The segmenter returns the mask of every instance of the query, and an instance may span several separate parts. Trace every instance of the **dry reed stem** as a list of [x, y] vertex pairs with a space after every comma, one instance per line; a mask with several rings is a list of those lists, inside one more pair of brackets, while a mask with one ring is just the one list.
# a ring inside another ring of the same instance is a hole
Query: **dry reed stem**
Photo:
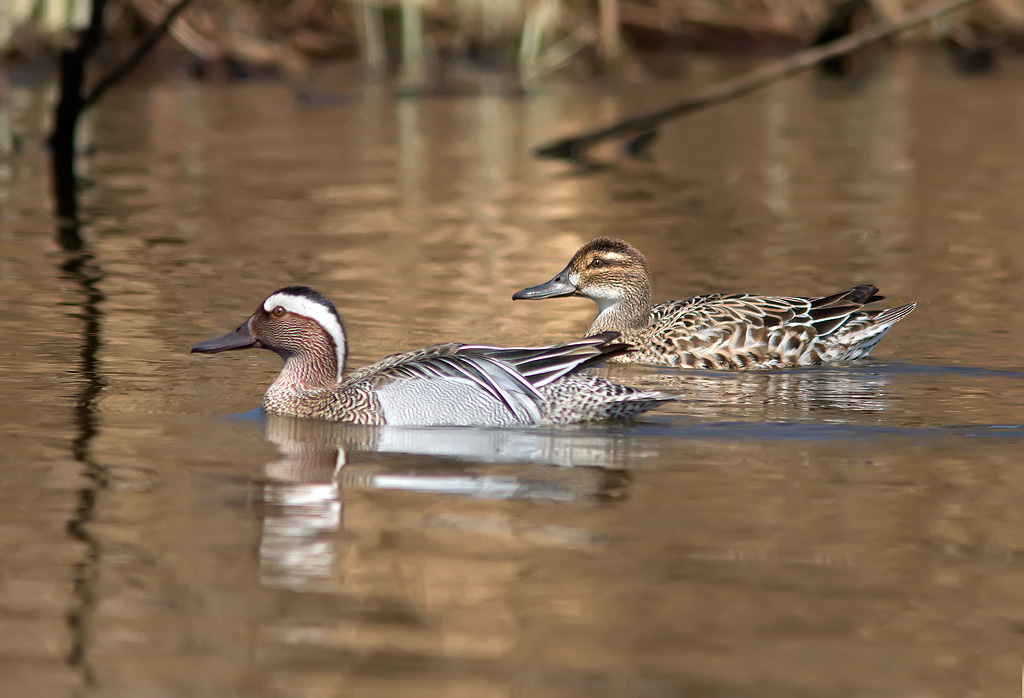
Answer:
[[[572, 61], [585, 47], [593, 47], [603, 68], [619, 67], [627, 56], [627, 37], [645, 36], [761, 37], [793, 42], [809, 42], [826, 17], [835, 0], [205, 0], [196, 4], [171, 28], [171, 36], [186, 50], [207, 61], [228, 57], [263, 64], [284, 64], [290, 55], [317, 57], [339, 53], [341, 47], [356, 44], [364, 61], [379, 75], [386, 69], [389, 39], [397, 40], [395, 29], [401, 27], [401, 45], [394, 52], [404, 56], [402, 71], [408, 80], [424, 79], [435, 52], [445, 50], [452, 55], [465, 54], [471, 45], [509, 54], [517, 52], [521, 80], [528, 82]], [[11, 45], [12, 37], [24, 32], [51, 43], [61, 40], [57, 34], [75, 31], [90, 0], [0, 0], [0, 52]], [[970, 17], [973, 25], [1024, 32], [1024, 0], [988, 0]], [[175, 3], [170, 0], [110, 0], [111, 5], [130, 9], [153, 24]], [[877, 12], [893, 21], [922, 6], [921, 0], [872, 0]]]

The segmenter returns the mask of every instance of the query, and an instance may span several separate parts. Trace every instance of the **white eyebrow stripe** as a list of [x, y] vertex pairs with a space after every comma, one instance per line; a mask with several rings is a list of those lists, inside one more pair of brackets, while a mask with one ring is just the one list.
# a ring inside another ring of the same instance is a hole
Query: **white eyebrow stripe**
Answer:
[[284, 293], [274, 293], [264, 301], [263, 308], [269, 314], [275, 307], [280, 306], [289, 312], [309, 318], [321, 326], [329, 335], [335, 343], [337, 362], [338, 380], [341, 379], [346, 356], [345, 351], [346, 342], [344, 329], [337, 315], [324, 305], [308, 298]]

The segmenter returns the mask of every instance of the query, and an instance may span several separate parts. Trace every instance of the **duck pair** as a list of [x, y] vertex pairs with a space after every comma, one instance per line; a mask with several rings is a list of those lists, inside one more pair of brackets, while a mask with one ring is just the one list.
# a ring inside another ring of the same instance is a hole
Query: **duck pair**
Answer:
[[600, 237], [583, 246], [562, 271], [546, 283], [518, 291], [512, 299], [536, 299], [578, 295], [596, 300], [600, 311], [585, 339], [550, 346], [506, 348], [456, 343], [442, 344], [388, 357], [345, 375], [348, 337], [336, 308], [325, 296], [303, 285], [276, 290], [236, 331], [197, 344], [191, 351], [205, 353], [259, 347], [277, 352], [285, 365], [262, 399], [265, 412], [368, 425], [442, 426], [447, 425], [505, 426], [570, 423], [632, 417], [676, 398], [667, 394], [623, 386], [579, 371], [602, 362], [637, 362], [689, 368], [752, 369], [801, 366], [866, 357], [890, 327], [915, 309], [913, 303], [890, 309], [863, 309], [864, 305], [882, 299], [873, 285], [862, 285], [826, 297], [808, 298], [713, 294], [651, 306], [650, 278], [643, 255], [625, 242]]

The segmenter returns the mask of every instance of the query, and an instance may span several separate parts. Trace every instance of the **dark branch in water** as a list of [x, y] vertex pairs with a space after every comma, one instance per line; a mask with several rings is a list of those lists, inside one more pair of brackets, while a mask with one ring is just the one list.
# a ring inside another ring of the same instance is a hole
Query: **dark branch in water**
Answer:
[[165, 35], [176, 18], [185, 10], [192, 0], [181, 0], [170, 9], [159, 23], [150, 29], [148, 33], [142, 37], [133, 52], [121, 63], [100, 79], [94, 88], [90, 90], [84, 99], [83, 108], [90, 106], [101, 98], [108, 89], [126, 76], [136, 67], [159, 40]]
[[103, 19], [107, 0], [93, 0], [89, 26], [80, 34], [76, 47], [61, 50], [59, 62], [60, 82], [60, 98], [55, 110], [54, 127], [49, 139], [52, 155], [53, 188], [58, 217], [58, 239], [62, 246], [80, 244], [78, 229], [77, 181], [75, 176], [76, 134], [78, 121], [83, 111], [94, 103], [110, 88], [135, 68], [191, 0], [181, 0], [169, 10], [165, 18], [147, 34], [128, 58], [100, 80], [93, 89], [85, 93], [84, 84], [87, 63], [103, 38]]
[[720, 83], [703, 92], [656, 111], [629, 118], [605, 128], [553, 141], [535, 148], [534, 155], [539, 157], [568, 160], [585, 165], [587, 149], [600, 142], [613, 138], [636, 137], [655, 130], [665, 122], [693, 111], [727, 101], [752, 92], [771, 83], [825, 61], [846, 55], [930, 20], [941, 14], [978, 1], [974, 0], [938, 0], [908, 13], [898, 21], [884, 25], [868, 27], [826, 44], [805, 49], [793, 55], [770, 63], [743, 76]]
[[81, 33], [77, 46], [61, 50], [59, 58], [60, 97], [55, 110], [54, 127], [49, 139], [52, 155], [53, 184], [58, 216], [58, 230], [60, 238], [77, 235], [78, 212], [74, 162], [77, 121], [85, 105], [82, 92], [85, 75], [85, 66], [103, 37], [103, 15], [107, 0], [93, 0], [89, 26]]

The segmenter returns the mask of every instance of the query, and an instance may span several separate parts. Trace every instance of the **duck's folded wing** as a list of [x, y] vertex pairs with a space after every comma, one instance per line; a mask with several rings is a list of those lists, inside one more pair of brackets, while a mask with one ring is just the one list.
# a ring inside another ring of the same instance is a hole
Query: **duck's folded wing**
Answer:
[[466, 345], [450, 344], [435, 346], [404, 354], [393, 355], [351, 374], [346, 381], [370, 381], [376, 385], [408, 380], [429, 380], [457, 382], [470, 385], [495, 399], [520, 421], [530, 423], [540, 420], [543, 397], [525, 376], [520, 374], [513, 365], [481, 352], [467, 351]]
[[478, 353], [511, 365], [535, 387], [539, 388], [565, 376], [631, 350], [631, 345], [613, 342], [620, 334], [616, 332], [607, 332], [575, 341], [556, 345], [537, 347], [513, 347], [507, 348], [467, 345], [460, 349], [460, 353]]
[[620, 335], [614, 331], [579, 340], [553, 346], [508, 348], [479, 345], [451, 344], [436, 345], [411, 352], [389, 356], [350, 374], [342, 384], [347, 385], [365, 381], [377, 386], [408, 380], [456, 381], [473, 387], [495, 399], [521, 422], [540, 422], [545, 399], [539, 389], [565, 376], [631, 349], [630, 345], [612, 342]]
[[800, 298], [757, 296], [749, 294], [711, 294], [678, 301], [671, 301], [659, 304], [652, 309], [652, 325], [670, 326], [676, 329], [699, 331], [705, 328], [739, 323], [757, 326], [777, 326], [791, 323], [810, 309], [809, 299]]
[[464, 345], [460, 343], [448, 343], [444, 344], [433, 345], [409, 352], [388, 355], [373, 363], [366, 365], [347, 374], [342, 382], [342, 386], [351, 385], [373, 377], [377, 375], [385, 375], [390, 368], [401, 366], [410, 362], [429, 359], [434, 357], [454, 354]]
[[652, 312], [652, 324], [670, 324], [677, 328], [689, 328], [696, 331], [706, 327], [739, 323], [765, 327], [775, 327], [803, 325], [813, 327], [818, 335], [823, 336], [833, 333], [845, 324], [853, 313], [860, 311], [863, 305], [884, 298], [877, 295], [877, 286], [863, 284], [829, 296], [812, 298], [777, 296], [762, 296], [750, 294], [715, 294], [695, 297], [682, 301], [672, 301], [655, 306]]

